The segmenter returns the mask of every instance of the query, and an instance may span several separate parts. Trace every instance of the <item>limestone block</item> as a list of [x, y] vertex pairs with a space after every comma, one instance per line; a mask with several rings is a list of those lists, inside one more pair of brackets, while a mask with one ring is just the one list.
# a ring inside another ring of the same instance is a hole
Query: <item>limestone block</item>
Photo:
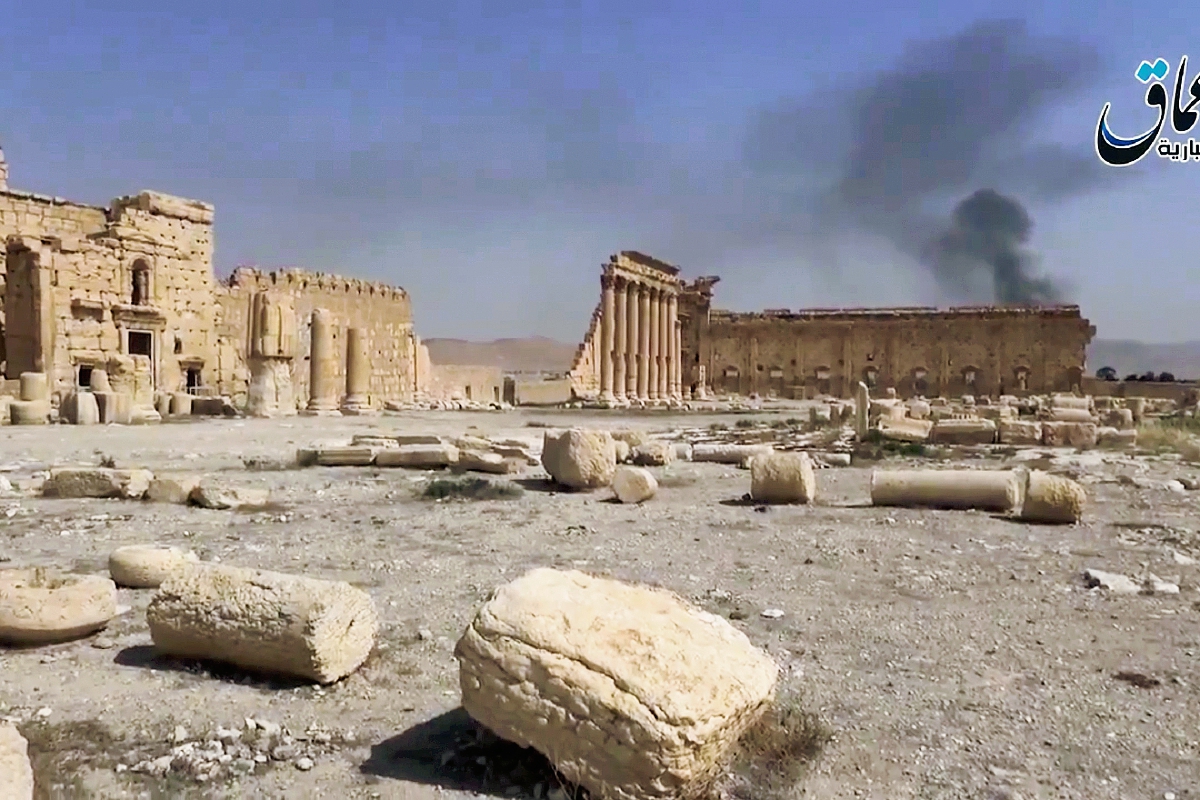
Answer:
[[156, 424], [162, 422], [162, 417], [157, 409], [151, 407], [139, 406], [135, 404], [131, 411], [130, 420], [130, 424], [138, 425], [147, 424]]
[[1041, 421], [1006, 419], [998, 422], [998, 439], [1001, 444], [1014, 445], [1039, 445], [1043, 442], [1042, 425]]
[[890, 440], [916, 443], [927, 442], [934, 424], [930, 420], [910, 419], [880, 418], [877, 429], [882, 437]]
[[632, 448], [627, 442], [620, 440], [614, 440], [616, 459], [618, 464], [628, 463], [632, 455]]
[[511, 474], [520, 472], [524, 465], [522, 460], [504, 457], [497, 453], [483, 452], [472, 450], [460, 450], [458, 458], [451, 468], [457, 472], [473, 471], [494, 474]]
[[642, 431], [625, 430], [611, 431], [612, 438], [616, 441], [622, 441], [629, 445], [630, 450], [650, 440], [649, 435]]
[[1125, 448], [1135, 447], [1138, 439], [1138, 432], [1136, 428], [1120, 429], [1109, 427], [1099, 427], [1097, 431], [1097, 445], [1110, 447]]
[[393, 437], [398, 445], [402, 446], [409, 445], [439, 445], [444, 443], [443, 437], [434, 435], [400, 435]]
[[269, 490], [261, 488], [226, 486], [211, 478], [203, 478], [192, 491], [189, 499], [192, 504], [209, 509], [231, 509], [261, 507], [269, 503]]
[[170, 416], [171, 402], [171, 395], [163, 393], [155, 394], [154, 401], [154, 407], [161, 419], [165, 419]]
[[1142, 397], [1132, 397], [1126, 399], [1126, 405], [1130, 410], [1135, 423], [1141, 422], [1145, 415], [1146, 411], [1146, 398]]
[[587, 789], [593, 797], [626, 800], [690, 797], [716, 775], [739, 736], [771, 705], [778, 676], [778, 666], [725, 619], [695, 608], [665, 590], [638, 587], [577, 573], [538, 568], [496, 591], [457, 642], [463, 707], [471, 716], [500, 737], [542, 753], [566, 779]]
[[99, 424], [100, 420], [99, 408], [93, 393], [86, 392], [70, 392], [63, 399], [60, 409], [60, 417], [71, 424], [80, 425], [88, 425]]
[[658, 485], [654, 475], [644, 468], [632, 466], [622, 466], [617, 468], [614, 474], [612, 485], [616, 498], [623, 503], [640, 503], [653, 497], [657, 493]]
[[980, 418], [987, 419], [997, 422], [1004, 420], [1016, 419], [1019, 414], [1018, 409], [1012, 406], [1000, 404], [1002, 405], [997, 405], [977, 406], [976, 412]]
[[876, 506], [918, 507], [950, 509], [977, 509], [1003, 512], [1010, 511], [1020, 503], [1022, 484], [1019, 474], [1013, 471], [975, 470], [876, 470], [871, 475], [871, 503]]
[[674, 453], [671, 443], [660, 440], [649, 440], [631, 449], [631, 459], [634, 464], [640, 466], [666, 466], [674, 461]]
[[252, 671], [296, 676], [324, 684], [333, 682], [353, 672], [364, 662], [374, 645], [379, 621], [371, 596], [349, 584], [231, 566], [203, 563], [188, 565], [164, 582], [150, 603], [145, 614], [156, 650], [177, 657], [218, 660]]
[[459, 460], [459, 451], [455, 446], [448, 444], [418, 444], [416, 445], [399, 445], [378, 450], [375, 459], [375, 464], [380, 467], [440, 468], [450, 466]]
[[15, 645], [45, 644], [76, 639], [104, 628], [117, 613], [117, 592], [113, 581], [103, 577], [52, 572], [40, 569], [0, 569], [0, 643]]
[[146, 493], [146, 499], [153, 502], [158, 502], [180, 504], [187, 504], [193, 492], [201, 481], [201, 477], [197, 475], [168, 475], [158, 474], [151, 480]]
[[94, 467], [53, 468], [41, 489], [45, 497], [70, 498], [109, 498], [142, 499], [148, 490], [154, 475], [147, 469], [118, 469]]
[[132, 419], [132, 395], [123, 392], [99, 391], [94, 390], [92, 394], [97, 404], [101, 424], [130, 424]]
[[319, 448], [317, 456], [317, 464], [324, 466], [368, 466], [374, 463], [377, 454], [375, 449], [370, 447], [332, 447], [328, 448]]
[[1073, 447], [1081, 449], [1088, 449], [1096, 446], [1098, 426], [1093, 423], [1065, 422], [1044, 422], [1043, 427], [1043, 444], [1047, 446], [1062, 447]]
[[13, 724], [6, 722], [0, 722], [0, 796], [9, 800], [33, 800], [34, 782], [32, 767], [28, 755], [28, 743]]
[[755, 457], [751, 464], [751, 497], [758, 502], [783, 504], [792, 503], [806, 504], [815, 501], [816, 483], [814, 467], [808, 455], [802, 452], [779, 452]]
[[190, 394], [182, 392], [178, 392], [170, 395], [170, 414], [175, 417], [186, 416], [191, 416], [192, 412], [193, 397]]
[[1051, 396], [1050, 401], [1051, 407], [1057, 409], [1071, 409], [1082, 410], [1090, 412], [1093, 404], [1091, 397], [1079, 397], [1074, 395], [1058, 393]]
[[672, 445], [674, 455], [674, 459], [678, 461], [691, 461], [693, 453], [692, 445], [686, 442], [677, 442]]
[[932, 430], [931, 438], [934, 442], [945, 444], [965, 445], [982, 444], [989, 444], [995, 442], [997, 423], [991, 420], [975, 418], [959, 419], [950, 418], [937, 420]]
[[555, 482], [573, 489], [589, 489], [610, 485], [616, 466], [616, 453], [614, 440], [607, 431], [571, 429], [558, 432], [547, 431], [544, 436], [542, 456], [542, 464]]
[[395, 438], [380, 434], [355, 434], [351, 440], [351, 445], [356, 447], [360, 446], [371, 447], [381, 450], [387, 448], [394, 449], [400, 446]]
[[15, 399], [7, 395], [0, 395], [0, 425], [7, 425], [11, 424], [11, 406]]
[[881, 399], [872, 399], [869, 403], [869, 419], [872, 421], [885, 418], [892, 419], [903, 419], [907, 414], [907, 406], [901, 401], [891, 398], [885, 398]]
[[1052, 407], [1049, 413], [1049, 420], [1059, 422], [1074, 422], [1087, 423], [1094, 422], [1095, 419], [1089, 410], [1083, 408], [1063, 407]]
[[46, 373], [38, 372], [25, 372], [20, 374], [20, 399], [25, 402], [44, 401], [49, 401], [49, 383]]
[[91, 374], [90, 387], [93, 392], [112, 392], [112, 387], [109, 378], [107, 370], [103, 368], [94, 368]]
[[696, 462], [709, 462], [733, 464], [748, 464], [755, 456], [771, 454], [775, 450], [769, 445], [698, 444], [693, 447], [692, 460]]
[[10, 411], [11, 423], [15, 425], [40, 425], [49, 423], [51, 411], [51, 405], [49, 400], [41, 400], [29, 401], [17, 400], [10, 403]]
[[928, 401], [917, 399], [912, 399], [907, 402], [908, 412], [908, 416], [913, 419], [920, 420], [924, 420], [929, 418], [931, 411], [931, 407]]
[[1105, 424], [1114, 428], [1121, 430], [1134, 429], [1134, 425], [1133, 414], [1131, 410], [1126, 408], [1116, 408], [1108, 410], [1104, 417]]
[[1086, 494], [1082, 486], [1069, 478], [1034, 470], [1028, 473], [1024, 501], [1021, 509], [1020, 518], [1027, 521], [1066, 524], [1072, 524], [1080, 521], [1086, 500]]
[[156, 588], [168, 578], [189, 564], [198, 561], [198, 557], [192, 551], [174, 547], [162, 547], [146, 545], [133, 545], [116, 549], [109, 555], [109, 569], [112, 579], [118, 586], [134, 588]]

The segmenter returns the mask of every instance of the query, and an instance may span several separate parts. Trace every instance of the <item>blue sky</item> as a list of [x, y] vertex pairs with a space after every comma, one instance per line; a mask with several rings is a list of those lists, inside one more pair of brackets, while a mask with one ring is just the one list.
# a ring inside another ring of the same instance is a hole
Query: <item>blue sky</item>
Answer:
[[[1051, 174], [1031, 161], [1037, 145], [1092, 159], [1096, 119], [1105, 100], [1115, 103], [1110, 122], [1122, 136], [1141, 133], [1154, 122], [1133, 73], [1140, 60], [1192, 54], [1200, 69], [1200, 34], [1160, 20], [1189, 18], [1190, 5], [1170, 1], [1154, 7], [956, 2], [813, 4], [789, 2], [423, 3], [338, 2], [69, 3], [50, 0], [0, 9], [6, 30], [0, 86], [0, 136], [15, 187], [97, 203], [147, 187], [216, 204], [216, 265], [223, 274], [242, 263], [303, 267], [385, 280], [410, 290], [420, 335], [479, 339], [537, 334], [577, 341], [599, 296], [598, 266], [619, 249], [640, 249], [681, 265], [686, 275], [719, 274], [717, 304], [732, 309], [948, 302], [944, 289], [869, 208], [850, 227], [813, 214], [812, 203], [846, 169], [846, 148], [871, 137], [855, 127], [849, 91], [898, 64], [913, 41], [953, 37], [984, 19], [1022, 19], [1030, 37], [1052, 37], [1095, 53], [1065, 87], [1010, 135], [962, 185], [920, 196], [931, 221], [945, 216], [966, 193], [992, 184], [1023, 202], [1035, 224], [1028, 246], [1105, 337], [1165, 341], [1200, 339], [1192, 324], [1200, 298], [1200, 266], [1191, 237], [1200, 165], [1147, 161], [1055, 193], [1017, 178]], [[976, 76], [969, 90], [991, 92], [992, 78]]]

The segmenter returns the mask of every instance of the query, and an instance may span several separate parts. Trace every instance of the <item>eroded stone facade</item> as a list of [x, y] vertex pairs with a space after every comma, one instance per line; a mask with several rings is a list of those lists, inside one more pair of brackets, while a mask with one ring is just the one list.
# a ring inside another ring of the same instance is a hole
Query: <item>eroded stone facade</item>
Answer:
[[[821, 396], [850, 397], [859, 380], [874, 388], [895, 388], [901, 396], [1018, 395], [1080, 389], [1083, 384], [1087, 346], [1096, 332], [1077, 306], [1002, 307], [769, 310], [758, 313], [738, 313], [711, 308], [714, 286], [720, 279], [711, 275], [677, 288], [681, 393], [688, 397], [703, 397], [705, 393], [772, 396], [799, 399]], [[598, 323], [607, 300], [602, 301], [571, 375], [576, 396], [599, 399], [602, 349]]]
[[47, 372], [52, 394], [62, 396], [89, 383], [92, 371], [105, 370], [115, 390], [132, 394], [135, 405], [154, 407], [156, 393], [222, 394], [260, 414], [292, 413], [307, 404], [310, 378], [310, 325], [313, 311], [319, 308], [329, 313], [332, 345], [331, 377], [337, 388], [336, 406], [346, 391], [347, 329], [356, 327], [356, 374], [350, 406], [357, 410], [381, 407], [388, 400], [411, 402], [420, 392], [418, 365], [419, 339], [414, 335], [410, 300], [403, 288], [292, 269], [267, 272], [241, 267], [225, 283], [215, 280], [212, 264], [214, 208], [206, 203], [150, 192], [115, 199], [108, 209], [15, 190], [7, 185], [7, 168], [0, 154], [0, 241], [4, 246], [4, 270], [0, 277], [4, 374], [12, 381], [24, 372]]

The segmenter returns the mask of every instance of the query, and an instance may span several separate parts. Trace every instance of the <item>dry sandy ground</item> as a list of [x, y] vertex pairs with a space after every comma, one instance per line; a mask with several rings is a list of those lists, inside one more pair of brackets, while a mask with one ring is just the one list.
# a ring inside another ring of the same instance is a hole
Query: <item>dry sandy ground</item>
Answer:
[[[795, 794], [806, 798], [929, 798], [1200, 798], [1200, 566], [1178, 563], [1172, 551], [1200, 559], [1200, 492], [1176, 493], [1153, 483], [1196, 473], [1170, 460], [1087, 457], [1075, 473], [1087, 476], [1091, 505], [1081, 526], [1030, 526], [987, 514], [869, 508], [869, 465], [820, 470], [818, 505], [761, 510], [734, 502], [749, 490], [749, 472], [714, 464], [672, 464], [660, 496], [638, 508], [606, 502], [607, 494], [553, 494], [535, 480], [514, 500], [432, 502], [415, 497], [424, 473], [349, 467], [260, 472], [242, 468], [243, 456], [289, 457], [297, 447], [368, 431], [461, 434], [474, 425], [486, 433], [541, 439], [530, 420], [659, 430], [711, 422], [713, 418], [607, 414], [446, 412], [364, 419], [216, 420], [133, 428], [0, 428], [0, 460], [14, 481], [50, 464], [96, 463], [98, 450], [125, 466], [218, 473], [237, 485], [269, 486], [279, 507], [245, 514], [117, 500], [55, 500], [16, 495], [0, 498], [0, 557], [7, 566], [44, 565], [102, 572], [112, 548], [146, 541], [193, 548], [204, 559], [349, 581], [370, 591], [382, 613], [382, 650], [349, 679], [322, 690], [155, 659], [143, 617], [151, 591], [120, 591], [130, 610], [100, 636], [58, 646], [0, 652], [0, 715], [18, 720], [40, 748], [42, 769], [58, 783], [38, 789], [43, 797], [415, 797], [545, 792], [544, 776], [519, 776], [483, 786], [489, 753], [473, 773], [440, 762], [466, 729], [459, 713], [454, 642], [493, 588], [535, 566], [571, 567], [666, 586], [728, 617], [784, 666], [785, 683], [835, 734]], [[243, 726], [247, 716], [286, 726], [315, 766], [304, 772], [287, 758], [205, 784], [133, 775], [119, 767], [168, 753], [177, 726], [191, 739]], [[1140, 577], [1150, 571], [1183, 587], [1177, 596], [1112, 596], [1084, 587], [1080, 573], [1089, 566]], [[1123, 671], [1147, 676], [1141, 687], [1113, 677]]]

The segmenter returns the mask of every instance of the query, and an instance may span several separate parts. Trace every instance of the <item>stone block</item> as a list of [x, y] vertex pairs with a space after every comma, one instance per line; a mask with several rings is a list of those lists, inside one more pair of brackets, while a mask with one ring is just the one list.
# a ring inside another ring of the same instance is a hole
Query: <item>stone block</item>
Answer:
[[113, 581], [119, 586], [133, 588], [155, 588], [187, 565], [198, 561], [198, 557], [192, 551], [174, 547], [163, 547], [144, 545], [133, 545], [116, 549], [109, 555], [109, 570]]
[[146, 499], [153, 502], [158, 502], [180, 504], [187, 504], [190, 500], [192, 494], [201, 481], [201, 477], [197, 475], [168, 475], [158, 474], [149, 484], [146, 495]]
[[1080, 521], [1086, 500], [1086, 493], [1081, 485], [1068, 478], [1035, 470], [1028, 473], [1024, 499], [1020, 515], [1023, 520], [1037, 522], [1070, 524]]
[[262, 507], [269, 503], [269, 490], [261, 488], [227, 486], [214, 479], [204, 477], [192, 491], [189, 498], [190, 503], [205, 508], [217, 510]]
[[542, 455], [542, 464], [556, 483], [574, 489], [590, 489], [610, 485], [616, 466], [616, 449], [612, 436], [606, 431], [571, 429], [563, 432], [545, 432]]
[[888, 440], [916, 443], [922, 443], [928, 441], [933, 425], [931, 421], [918, 419], [900, 418], [880, 418], [877, 428], [880, 436]]
[[1088, 449], [1097, 446], [1098, 426], [1093, 423], [1065, 422], [1044, 422], [1043, 427], [1043, 444], [1047, 446], [1060, 447], [1073, 447], [1081, 449]]
[[1090, 411], [1084, 408], [1064, 407], [1052, 407], [1049, 412], [1049, 420], [1057, 422], [1067, 422], [1090, 423], [1095, 422], [1095, 419]]
[[42, 425], [50, 423], [51, 405], [49, 400], [36, 400], [32, 401], [16, 400], [11, 402], [10, 407], [11, 423], [15, 425]]
[[0, 425], [7, 425], [11, 424], [11, 408], [14, 398], [7, 395], [0, 395]]
[[1001, 444], [1012, 445], [1039, 445], [1043, 442], [1042, 425], [1041, 421], [1027, 420], [1005, 419], [998, 422], [998, 439]]
[[674, 461], [674, 452], [671, 443], [660, 440], [649, 440], [632, 448], [631, 459], [633, 464], [639, 466], [666, 466]]
[[327, 448], [319, 448], [317, 455], [317, 464], [324, 466], [369, 466], [374, 463], [377, 453], [375, 449], [370, 447], [331, 447]]
[[701, 788], [718, 775], [737, 739], [770, 707], [778, 677], [778, 666], [725, 619], [695, 608], [668, 591], [633, 586], [577, 573], [538, 568], [498, 590], [479, 612], [457, 644], [463, 707], [475, 720], [504, 739], [542, 752], [566, 779], [587, 789], [593, 796], [615, 800], [648, 800], [698, 796]]
[[93, 391], [92, 394], [97, 404], [101, 424], [130, 424], [132, 420], [133, 407], [132, 402], [132, 395], [124, 392], [104, 391]]
[[447, 467], [457, 462], [460, 454], [458, 449], [451, 444], [430, 444], [400, 445], [379, 450], [375, 458], [375, 465], [381, 467], [403, 467], [428, 469]]
[[622, 466], [617, 468], [614, 474], [612, 485], [615, 495], [620, 502], [628, 504], [639, 503], [651, 498], [656, 494], [658, 487], [657, 481], [652, 473], [646, 469], [634, 466]]
[[460, 450], [458, 460], [450, 467], [457, 472], [473, 471], [494, 474], [513, 474], [521, 471], [524, 465], [522, 460], [504, 457], [496, 453], [482, 452], [471, 450]]
[[334, 582], [259, 570], [204, 563], [186, 566], [163, 583], [147, 608], [146, 616], [155, 648], [162, 653], [178, 657], [221, 661], [255, 672], [290, 675], [326, 684], [354, 672], [366, 659], [374, 645], [379, 623], [371, 596], [345, 582]]
[[38, 372], [25, 372], [20, 374], [20, 399], [26, 402], [49, 401], [49, 383], [46, 373]]
[[0, 569], [0, 643], [14, 645], [48, 644], [76, 639], [104, 628], [117, 613], [117, 592], [114, 582], [101, 576], [67, 574], [39, 569]]
[[814, 467], [808, 455], [802, 452], [778, 452], [755, 457], [751, 463], [751, 496], [756, 502], [786, 504], [795, 503], [806, 504], [814, 501], [816, 493], [816, 483]]
[[732, 464], [736, 464], [747, 467], [756, 456], [769, 454], [774, 452], [774, 448], [770, 445], [699, 444], [698, 444], [693, 446], [692, 455], [692, 460], [696, 462], [708, 462]]
[[181, 392], [170, 394], [170, 414], [174, 417], [192, 416], [193, 397], [189, 394]]
[[1122, 430], [1134, 429], [1135, 428], [1132, 411], [1126, 408], [1114, 408], [1107, 411], [1104, 416], [1105, 425]]
[[32, 800], [34, 788], [32, 767], [28, 755], [28, 743], [13, 724], [8, 722], [0, 722], [0, 796], [9, 800]]
[[1138, 439], [1138, 432], [1136, 428], [1122, 429], [1110, 427], [1098, 427], [1097, 432], [1097, 446], [1121, 448], [1131, 448], [1136, 446]]
[[963, 445], [989, 444], [995, 441], [997, 429], [997, 423], [991, 420], [975, 418], [960, 419], [951, 418], [937, 420], [931, 432], [931, 440], [940, 444]]
[[81, 392], [77, 391], [68, 393], [63, 399], [60, 408], [60, 417], [70, 424], [81, 425], [90, 425], [99, 424], [100, 420], [99, 408], [95, 398], [91, 392], [85, 391]]
[[53, 468], [42, 487], [43, 496], [61, 498], [109, 498], [142, 499], [148, 490], [154, 475], [147, 469], [119, 469], [95, 467]]

